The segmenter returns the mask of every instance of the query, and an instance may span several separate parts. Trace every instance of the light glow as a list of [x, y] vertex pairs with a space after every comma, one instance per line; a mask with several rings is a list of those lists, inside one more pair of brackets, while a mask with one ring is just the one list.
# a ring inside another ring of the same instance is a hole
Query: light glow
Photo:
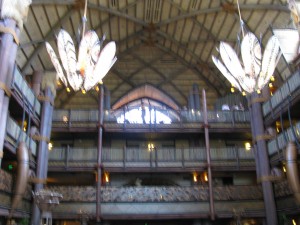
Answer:
[[193, 175], [193, 180], [195, 183], [199, 181], [198, 180], [197, 176], [198, 176], [197, 172], [194, 172]]
[[247, 151], [251, 150], [251, 146], [250, 142], [245, 142], [245, 148]]
[[48, 144], [48, 149], [50, 152], [53, 148], [53, 145], [50, 141]]

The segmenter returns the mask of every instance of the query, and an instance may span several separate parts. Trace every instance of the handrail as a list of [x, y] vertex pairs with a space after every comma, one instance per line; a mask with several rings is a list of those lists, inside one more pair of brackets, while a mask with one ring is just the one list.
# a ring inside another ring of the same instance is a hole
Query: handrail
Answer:
[[30, 87], [29, 86], [28, 84], [22, 76], [20, 72], [16, 67], [14, 70], [12, 85], [12, 89], [14, 89], [21, 99], [23, 95], [26, 98], [22, 100], [27, 102], [25, 103], [30, 106], [30, 109], [31, 111], [34, 107], [34, 112], [39, 116], [40, 116], [41, 108], [41, 103], [40, 103]]
[[299, 90], [300, 84], [300, 74], [298, 70], [296, 73], [295, 73], [287, 79], [285, 83], [278, 89], [268, 101], [264, 103], [262, 107], [263, 111], [263, 115], [266, 116], [272, 113], [273, 109], [274, 109], [287, 100], [295, 91]]
[[[53, 115], [53, 123], [57, 126], [61, 125], [64, 126], [67, 124], [73, 126], [80, 122], [93, 123], [98, 121], [98, 110], [54, 110]], [[218, 123], [234, 124], [237, 123], [249, 123], [250, 121], [249, 111], [208, 111], [208, 122], [213, 124]], [[202, 111], [193, 111], [183, 110], [179, 111], [169, 110], [161, 110], [162, 114], [168, 115], [168, 117], [172, 119], [171, 125], [173, 124], [199, 123], [203, 123], [203, 115]], [[124, 114], [124, 110], [106, 110], [104, 113], [104, 123], [124, 124], [122, 125], [126, 126], [129, 122], [125, 120], [122, 122], [117, 121], [117, 118]], [[161, 126], [164, 123], [159, 123], [155, 121], [155, 117], [150, 120], [150, 124], [144, 124], [147, 125], [157, 125]], [[130, 123], [131, 126], [138, 124], [139, 123]], [[166, 125], [170, 125], [170, 124], [164, 124]]]
[[12, 118], [8, 117], [7, 120], [6, 133], [6, 137], [4, 138], [16, 148], [17, 147], [16, 145], [20, 134], [21, 134], [20, 139], [20, 141], [22, 141], [26, 142], [26, 146], [30, 149], [33, 155], [35, 156], [37, 152], [37, 144], [33, 139], [29, 138], [28, 137], [27, 135], [20, 127]]
[[275, 137], [267, 143], [268, 147], [268, 151], [270, 156], [272, 156], [273, 155], [281, 150], [285, 149], [288, 143], [290, 142], [294, 142], [297, 140], [294, 138], [298, 138], [299, 141], [300, 137], [300, 121], [293, 126], [288, 128], [284, 131], [280, 133]]
[[[123, 148], [106, 148], [104, 147], [102, 151], [102, 162], [105, 163], [121, 162], [128, 163], [142, 163], [147, 162], [153, 164], [150, 162], [163, 163], [183, 163], [199, 162], [206, 163], [206, 153], [204, 148], [185, 148], [181, 149], [175, 148], [155, 148], [152, 153], [148, 149], [134, 148], [129, 148], [127, 147], [125, 153]], [[96, 162], [97, 148], [55, 148], [49, 152], [49, 162]], [[221, 148], [210, 148], [212, 163], [217, 162], [228, 162], [253, 161], [254, 159], [253, 151], [246, 151], [245, 148], [225, 147]]]

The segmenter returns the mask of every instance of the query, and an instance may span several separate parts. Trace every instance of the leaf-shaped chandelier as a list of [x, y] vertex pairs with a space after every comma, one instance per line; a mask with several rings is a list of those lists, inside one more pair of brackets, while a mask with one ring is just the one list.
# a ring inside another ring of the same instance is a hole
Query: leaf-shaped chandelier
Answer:
[[243, 36], [243, 39], [241, 43], [241, 55], [243, 64], [242, 65], [237, 54], [234, 50], [228, 43], [224, 42], [220, 42], [219, 51], [223, 64], [219, 59], [212, 55], [212, 60], [216, 66], [232, 85], [240, 91], [250, 94], [256, 91], [260, 91], [268, 82], [273, 74], [281, 55], [281, 53], [278, 39], [274, 36], [271, 36], [266, 45], [264, 52], [262, 52], [262, 48], [260, 43], [257, 37], [252, 33], [248, 32], [244, 35], [243, 24], [244, 24], [240, 15], [240, 19]]
[[270, 38], [267, 44], [263, 54], [261, 46], [256, 36], [252, 33], [248, 32], [244, 37], [241, 44], [241, 54], [243, 62], [243, 67], [235, 51], [228, 43], [224, 42], [220, 42], [219, 50], [223, 63], [218, 59], [214, 56], [211, 57], [214, 63], [221, 72], [235, 88], [242, 92], [252, 93], [260, 90], [267, 84], [273, 74], [274, 71], [281, 55], [278, 39], [274, 35]]
[[[85, 28], [87, 5], [87, 0], [86, 0], [83, 21], [83, 25], [82, 38], [79, 45], [78, 58], [77, 60], [76, 55], [75, 46], [69, 33], [63, 29], [60, 30], [57, 37], [57, 43], [60, 60], [53, 49], [50, 44], [46, 41], [46, 48], [57, 73], [57, 80], [61, 80], [68, 90], [68, 86], [70, 85], [74, 91], [82, 90], [87, 91], [94, 87], [98, 82], [102, 83], [102, 80], [111, 68], [118, 58], [115, 57], [116, 49], [116, 45], [114, 41], [110, 42], [103, 47], [104, 37], [100, 41], [95, 31], [91, 30], [85, 32]], [[61, 67], [60, 61], [63, 63]], [[65, 73], [62, 68], [63, 65]]]

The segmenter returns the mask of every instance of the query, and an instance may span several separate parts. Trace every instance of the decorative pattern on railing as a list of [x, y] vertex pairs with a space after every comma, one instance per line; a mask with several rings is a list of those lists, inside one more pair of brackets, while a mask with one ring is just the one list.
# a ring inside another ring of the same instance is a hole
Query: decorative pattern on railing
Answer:
[[12, 179], [12, 175], [5, 171], [1, 169], [0, 170], [0, 190], [5, 192], [10, 193], [12, 190], [12, 186], [13, 182]]
[[273, 109], [274, 109], [280, 105], [283, 101], [288, 100], [289, 102], [289, 98], [293, 95], [293, 93], [299, 89], [300, 85], [300, 74], [298, 70], [295, 74], [288, 78], [286, 82], [276, 91], [269, 101], [265, 102], [263, 105], [263, 115], [265, 116], [271, 113]]
[[22, 99], [23, 99], [25, 105], [29, 106], [30, 110], [34, 108], [34, 112], [39, 116], [41, 111], [41, 104], [38, 100], [36, 96], [34, 94], [32, 90], [29, 86], [25, 80], [22, 76], [20, 72], [16, 67], [14, 71], [12, 86], [12, 89], [14, 89], [20, 97]]
[[275, 195], [277, 198], [291, 196], [293, 195], [293, 192], [287, 180], [282, 180], [284, 181], [274, 183], [274, 191]]
[[15, 146], [19, 143], [18, 142], [22, 141], [26, 142], [26, 146], [30, 149], [33, 155], [36, 155], [37, 147], [37, 143], [29, 137], [28, 136], [17, 124], [12, 118], [8, 117], [7, 122], [6, 132], [6, 136], [5, 138], [10, 144], [16, 148], [19, 146]]
[[297, 122], [294, 126], [290, 127], [282, 132], [273, 139], [268, 142], [268, 149], [269, 155], [273, 155], [279, 152], [284, 149], [290, 141], [295, 142], [297, 139], [299, 142], [300, 138], [300, 122]]
[[[186, 149], [164, 148], [157, 148], [149, 153], [149, 149], [134, 148], [102, 148], [102, 161], [105, 166], [115, 163], [122, 163], [118, 166], [122, 167], [131, 165], [129, 163], [144, 163], [145, 167], [154, 166], [158, 167], [169, 166], [182, 167], [187, 166], [191, 163], [206, 163], [206, 152], [205, 148], [192, 148]], [[95, 166], [97, 158], [97, 148], [54, 148], [49, 154], [49, 166], [69, 166], [73, 167], [80, 166]], [[222, 148], [210, 148], [212, 165], [218, 165], [217, 163], [223, 166], [243, 166], [244, 161], [249, 166], [252, 162], [254, 166], [254, 156], [252, 151], [248, 151], [243, 148], [226, 147]]]
[[[195, 202], [208, 201], [209, 199], [208, 186], [202, 186], [183, 187], [173, 186], [166, 186], [156, 187], [152, 186], [138, 187], [101, 187], [101, 201], [104, 203], [117, 202], [115, 203], [124, 202]], [[261, 186], [218, 186], [213, 188], [214, 192], [214, 201], [228, 201], [251, 200], [262, 200], [263, 198]], [[96, 191], [95, 187], [89, 186], [85, 187], [73, 186], [53, 186], [49, 189], [61, 193], [64, 197], [62, 202], [96, 202]]]
[[[14, 190], [13, 185], [13, 175], [1, 169], [0, 170], [0, 205], [3, 206], [7, 207], [11, 207], [11, 203], [13, 191]], [[27, 211], [29, 212], [31, 207], [30, 202], [32, 198], [32, 196], [31, 192], [32, 188], [31, 184], [28, 184], [25, 192], [23, 197], [23, 201], [21, 203], [18, 208], [20, 208], [25, 211]]]

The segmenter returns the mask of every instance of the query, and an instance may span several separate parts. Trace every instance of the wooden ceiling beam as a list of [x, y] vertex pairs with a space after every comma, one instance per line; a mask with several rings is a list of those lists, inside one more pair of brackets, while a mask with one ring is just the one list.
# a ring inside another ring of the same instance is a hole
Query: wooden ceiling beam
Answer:
[[[45, 40], [43, 41], [47, 41], [51, 39], [51, 38], [57, 31], [71, 16], [77, 10], [71, 9], [67, 11], [63, 16], [45, 36]], [[33, 60], [37, 57], [40, 52], [45, 46], [44, 42], [41, 43], [40, 42], [33, 52], [29, 57], [27, 61], [23, 67], [22, 66], [21, 72], [22, 74], [26, 74], [26, 71], [30, 66]]]

